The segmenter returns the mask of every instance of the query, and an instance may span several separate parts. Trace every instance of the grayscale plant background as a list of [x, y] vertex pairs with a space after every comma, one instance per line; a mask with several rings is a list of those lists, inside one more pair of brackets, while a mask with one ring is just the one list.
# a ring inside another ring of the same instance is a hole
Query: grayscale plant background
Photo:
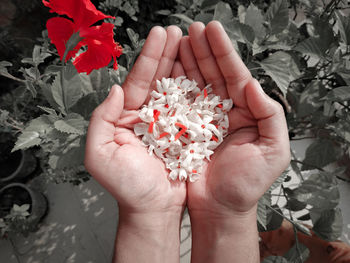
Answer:
[[[279, 228], [283, 218], [292, 223], [296, 231], [309, 232], [302, 223], [307, 222], [318, 236], [326, 240], [336, 240], [341, 236], [343, 223], [339, 201], [338, 181], [350, 183], [350, 22], [348, 1], [285, 0], [245, 1], [192, 0], [138, 1], [115, 0], [93, 1], [97, 8], [107, 14], [114, 15], [117, 19], [107, 21], [116, 24], [116, 39], [123, 47], [124, 53], [118, 61], [119, 69], [105, 68], [93, 71], [90, 75], [78, 74], [72, 65], [68, 65], [62, 70], [57, 52], [48, 39], [45, 23], [51, 15], [40, 1], [0, 0], [0, 124], [1, 140], [9, 142], [13, 150], [32, 148], [39, 160], [41, 168], [38, 177], [47, 181], [51, 188], [55, 187], [52, 183], [70, 183], [84, 189], [84, 182], [90, 179], [82, 164], [87, 124], [92, 111], [105, 97], [113, 83], [122, 84], [139, 53], [150, 28], [155, 25], [167, 26], [173, 24], [180, 26], [185, 35], [189, 25], [194, 21], [208, 22], [212, 20], [220, 20], [229, 35], [234, 46], [254, 76], [262, 85], [266, 93], [283, 105], [288, 123], [291, 143], [307, 140], [309, 145], [301, 155], [301, 160], [292, 150], [292, 160], [289, 168], [260, 200], [258, 211], [258, 224], [260, 232]], [[295, 258], [306, 260], [308, 253], [307, 248], [300, 244], [284, 256], [288, 260]], [[64, 83], [65, 97], [60, 91]]]

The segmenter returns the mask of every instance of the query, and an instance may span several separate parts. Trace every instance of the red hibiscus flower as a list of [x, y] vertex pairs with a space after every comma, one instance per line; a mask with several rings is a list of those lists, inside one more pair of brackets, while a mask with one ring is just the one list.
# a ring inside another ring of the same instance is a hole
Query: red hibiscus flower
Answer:
[[[43, 4], [51, 9], [50, 12], [55, 12], [61, 15], [65, 15], [73, 20], [61, 17], [56, 17], [52, 18], [47, 21], [47, 27], [50, 40], [56, 47], [61, 59], [66, 61], [75, 56], [79, 49], [83, 46], [87, 46], [87, 50], [75, 58], [73, 62], [78, 72], [86, 72], [88, 75], [92, 70], [107, 66], [113, 57], [114, 62], [113, 66], [115, 70], [118, 67], [116, 59], [122, 54], [122, 49], [120, 45], [113, 40], [113, 29], [114, 25], [110, 23], [103, 23], [97, 26], [91, 26], [101, 20], [107, 18], [113, 18], [97, 10], [90, 0], [53, 0], [47, 1], [43, 0]], [[68, 47], [69, 52], [65, 53]]]

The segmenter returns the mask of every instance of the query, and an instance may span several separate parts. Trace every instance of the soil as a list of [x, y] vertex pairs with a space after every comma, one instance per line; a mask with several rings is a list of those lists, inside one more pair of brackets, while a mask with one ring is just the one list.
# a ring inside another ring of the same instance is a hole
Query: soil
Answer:
[[[21, 187], [17, 186], [15, 186], [5, 190], [1, 193], [0, 194], [0, 218], [4, 217], [5, 216], [9, 213], [14, 204], [16, 204], [20, 206], [24, 204], [31, 204], [31, 198], [29, 193]], [[30, 213], [31, 211], [31, 206], [28, 212]]]
[[0, 153], [1, 151], [0, 160], [0, 178], [4, 178], [7, 177], [15, 171], [20, 163], [22, 155], [20, 151], [18, 151], [11, 153], [12, 145], [7, 144], [3, 143], [5, 144], [0, 144]]

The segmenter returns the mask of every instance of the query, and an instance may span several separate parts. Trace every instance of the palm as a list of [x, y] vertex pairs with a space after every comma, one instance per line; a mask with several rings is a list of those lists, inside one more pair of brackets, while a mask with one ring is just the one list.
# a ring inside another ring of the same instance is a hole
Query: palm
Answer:
[[[169, 27], [166, 32], [159, 27], [152, 30], [137, 61], [125, 82], [122, 89], [118, 87], [113, 87], [114, 89], [105, 101], [95, 110], [91, 119], [88, 134], [85, 164], [89, 172], [118, 200], [119, 206], [124, 206], [139, 212], [163, 211], [175, 208], [184, 207], [186, 196], [186, 184], [177, 182], [168, 181], [168, 173], [163, 162], [154, 156], [150, 156], [140, 140], [133, 132], [133, 126], [138, 120], [138, 110], [147, 98], [154, 80], [164, 77], [169, 77], [173, 66], [181, 36], [181, 31], [175, 27]], [[172, 56], [173, 62], [169, 61]]]

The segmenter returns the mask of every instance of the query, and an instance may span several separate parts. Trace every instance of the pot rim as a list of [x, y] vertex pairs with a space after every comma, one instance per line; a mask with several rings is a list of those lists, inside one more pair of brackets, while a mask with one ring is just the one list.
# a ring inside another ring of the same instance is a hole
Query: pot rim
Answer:
[[[24, 150], [20, 150], [21, 155], [21, 159], [19, 164], [14, 172], [12, 172], [9, 176], [1, 178], [0, 181], [1, 182], [6, 182], [11, 180], [17, 176], [22, 169], [25, 161], [25, 154]], [[13, 154], [13, 152], [10, 153]]]

